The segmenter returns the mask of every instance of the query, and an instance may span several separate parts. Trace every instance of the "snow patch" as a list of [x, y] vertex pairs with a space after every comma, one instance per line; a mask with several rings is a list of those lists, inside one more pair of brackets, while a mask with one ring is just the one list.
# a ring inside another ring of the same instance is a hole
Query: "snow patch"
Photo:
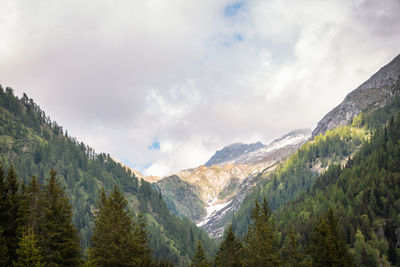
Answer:
[[202, 227], [203, 226], [219, 211], [226, 207], [231, 201], [224, 203], [217, 203], [217, 199], [212, 200], [214, 201], [209, 202], [208, 206], [206, 208], [207, 214], [205, 218], [203, 220], [196, 224], [198, 227]]

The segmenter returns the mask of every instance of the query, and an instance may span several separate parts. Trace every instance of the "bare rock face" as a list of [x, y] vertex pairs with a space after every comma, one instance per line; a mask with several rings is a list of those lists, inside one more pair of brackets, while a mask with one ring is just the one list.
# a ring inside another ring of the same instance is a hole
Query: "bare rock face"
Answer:
[[374, 110], [384, 106], [392, 100], [394, 96], [400, 94], [399, 90], [395, 86], [396, 83], [400, 75], [400, 54], [388, 64], [382, 68], [369, 79], [352, 92], [348, 94], [342, 103], [327, 114], [318, 124], [312, 134], [313, 137], [339, 126], [345, 125], [355, 116], [362, 112]]

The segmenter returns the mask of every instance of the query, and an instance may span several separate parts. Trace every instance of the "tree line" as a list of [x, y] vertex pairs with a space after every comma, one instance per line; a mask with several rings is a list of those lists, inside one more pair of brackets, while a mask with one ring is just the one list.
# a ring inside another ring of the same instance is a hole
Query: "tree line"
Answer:
[[293, 226], [289, 228], [289, 233], [286, 243], [280, 248], [278, 238], [279, 233], [276, 230], [274, 220], [271, 215], [271, 211], [265, 198], [264, 198], [261, 205], [256, 199], [251, 215], [252, 222], [248, 227], [247, 234], [242, 237], [236, 235], [231, 224], [226, 228], [223, 239], [214, 258], [208, 261], [204, 254], [202, 244], [199, 242], [197, 251], [192, 261], [191, 267], [209, 267], [214, 266], [221, 267], [272, 266], [294, 266], [335, 266], [340, 267], [356, 266], [344, 238], [343, 232], [341, 228], [338, 224], [338, 220], [332, 208], [323, 216], [321, 216], [311, 234], [312, 238], [308, 246], [303, 249], [299, 244], [298, 239], [298, 235]]
[[12, 164], [6, 173], [0, 165], [0, 266], [7, 266], [147, 266], [155, 266], [169, 264], [168, 262], [159, 262], [154, 259], [148, 244], [149, 240], [144, 216], [140, 214], [136, 216], [128, 209], [127, 201], [123, 195], [116, 186], [107, 196], [104, 188], [100, 194], [95, 215], [93, 234], [91, 238], [91, 245], [84, 260], [77, 228], [72, 224], [72, 208], [64, 191], [57, 180], [55, 171], [51, 168], [49, 178], [42, 184], [33, 176], [28, 185], [20, 182]]
[[94, 212], [97, 205], [98, 195], [103, 187], [111, 191], [115, 184], [127, 199], [129, 208], [138, 214], [144, 213], [148, 222], [147, 229], [150, 239], [149, 245], [153, 252], [154, 257], [158, 259], [167, 259], [175, 264], [188, 264], [196, 248], [199, 239], [205, 246], [206, 255], [211, 255], [216, 248], [215, 242], [209, 238], [205, 232], [197, 228], [193, 222], [186, 218], [179, 218], [170, 212], [158, 188], [148, 182], [138, 179], [131, 170], [117, 162], [108, 154], [95, 152], [94, 149], [72, 137], [55, 122], [50, 120], [36, 103], [25, 95], [19, 99], [13, 93], [11, 87], [4, 90], [0, 85], [0, 161], [5, 168], [12, 165], [23, 183], [29, 184], [32, 175], [36, 176], [38, 183], [46, 184], [49, 169], [53, 168], [57, 173], [57, 180], [65, 192], [72, 207], [72, 224], [77, 227], [82, 247], [84, 251], [89, 247], [94, 227]]

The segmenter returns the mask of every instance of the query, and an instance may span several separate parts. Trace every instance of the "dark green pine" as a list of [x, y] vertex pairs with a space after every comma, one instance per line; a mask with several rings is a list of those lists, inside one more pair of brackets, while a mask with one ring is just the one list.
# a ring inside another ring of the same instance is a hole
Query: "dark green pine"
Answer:
[[138, 222], [133, 222], [133, 217], [127, 206], [127, 201], [121, 192], [115, 186], [113, 192], [107, 197], [103, 187], [98, 204], [98, 210], [95, 216], [95, 225], [92, 238], [92, 246], [90, 250], [90, 261], [96, 266], [148, 266], [152, 264], [152, 259], [150, 251], [148, 247], [147, 233], [143, 216], [139, 216]]
[[199, 239], [196, 252], [193, 257], [190, 267], [209, 267], [209, 265], [206, 259], [203, 247], [201, 242]]
[[56, 180], [56, 173], [52, 168], [50, 171], [50, 177], [43, 189], [39, 204], [42, 210], [39, 218], [38, 219], [38, 232], [39, 246], [42, 249], [44, 258], [43, 260], [46, 265], [51, 266], [78, 266], [81, 262], [81, 250], [79, 238], [77, 230], [72, 224], [72, 210], [64, 191]]
[[224, 238], [219, 247], [219, 249], [216, 255], [215, 261], [215, 265], [218, 266], [237, 267], [242, 266], [242, 254], [241, 256], [242, 245], [236, 236], [233, 230], [232, 225], [229, 225], [225, 232]]

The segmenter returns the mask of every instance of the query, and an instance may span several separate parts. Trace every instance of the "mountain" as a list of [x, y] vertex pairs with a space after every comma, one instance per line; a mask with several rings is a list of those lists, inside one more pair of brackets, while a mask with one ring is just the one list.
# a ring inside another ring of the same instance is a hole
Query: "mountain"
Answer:
[[[233, 217], [232, 224], [236, 234], [245, 234], [251, 221], [250, 215], [256, 200], [260, 201], [266, 197], [277, 227], [281, 248], [286, 243], [291, 226], [298, 231], [299, 243], [305, 250], [310, 241], [312, 230], [320, 217], [332, 206], [337, 215], [340, 226], [357, 266], [386, 266], [395, 265], [400, 261], [396, 249], [400, 243], [399, 203], [400, 199], [399, 189], [400, 113], [400, 77], [391, 82], [390, 75], [398, 62], [399, 56], [383, 68], [384, 71], [374, 77], [381, 77], [381, 83], [370, 81], [371, 91], [361, 86], [363, 97], [352, 97], [360, 94], [360, 90], [349, 94], [353, 107], [367, 106], [336, 125], [332, 123], [323, 130], [321, 126], [324, 122], [333, 121], [341, 115], [338, 110], [346, 111], [343, 103], [326, 115], [314, 132], [314, 137], [278, 166], [274, 172], [259, 174], [260, 178], [252, 192], [248, 194]], [[366, 100], [373, 99], [371, 107], [366, 104]], [[383, 73], [388, 74], [389, 78], [385, 79]], [[389, 81], [385, 86], [384, 81]]]
[[93, 220], [101, 187], [110, 192], [115, 185], [124, 193], [131, 209], [135, 214], [141, 213], [145, 215], [147, 227], [150, 237], [150, 245], [156, 258], [168, 260], [178, 265], [187, 265], [196, 249], [198, 240], [202, 241], [206, 250], [206, 254], [211, 255], [215, 249], [215, 244], [207, 235], [187, 219], [183, 219], [171, 214], [160, 192], [153, 185], [137, 177], [135, 172], [113, 159], [109, 154], [97, 153], [90, 147], [70, 136], [56, 122], [52, 121], [36, 103], [25, 94], [20, 98], [16, 97], [12, 89], [8, 87], [4, 90], [0, 85], [0, 161], [6, 169], [11, 163], [16, 170], [21, 181], [27, 183], [34, 174], [42, 184], [52, 167], [56, 170], [58, 179], [61, 184], [65, 189], [74, 213], [73, 222], [78, 229], [81, 239], [82, 246], [86, 249], [88, 247], [93, 228]]
[[377, 128], [368, 142], [364, 143], [356, 154], [343, 166], [332, 164], [324, 174], [317, 178], [311, 187], [274, 212], [278, 229], [282, 235], [286, 236], [290, 225], [298, 230], [300, 243], [305, 244], [310, 240], [311, 230], [316, 224], [316, 219], [332, 207], [337, 215], [339, 224], [346, 242], [351, 249], [356, 266], [398, 266], [400, 259], [398, 252], [400, 241], [400, 186], [400, 105], [396, 105], [398, 113], [396, 117], [390, 117], [385, 125]]
[[268, 145], [264, 145], [260, 142], [249, 144], [236, 143], [225, 147], [215, 153], [205, 165], [205, 166], [209, 167], [215, 164], [222, 166], [229, 164], [253, 164], [265, 161], [269, 155], [273, 154], [277, 150], [286, 147], [287, 148], [291, 146], [295, 147], [299, 144], [302, 143], [310, 137], [311, 133], [311, 129], [296, 129], [275, 140]]
[[209, 167], [216, 164], [220, 165], [224, 165], [242, 155], [246, 153], [248, 153], [263, 147], [265, 146], [260, 142], [259, 142], [251, 144], [235, 143], [225, 147], [222, 149], [217, 151], [204, 165], [207, 167]]
[[[214, 238], [222, 236], [224, 227], [231, 221], [234, 212], [239, 208], [243, 200], [253, 189], [259, 178], [259, 173], [268, 173], [274, 170], [279, 162], [293, 153], [304, 143], [308, 140], [312, 131], [308, 129], [299, 129], [286, 134], [265, 146], [260, 142], [252, 144], [232, 144], [216, 152], [208, 162], [211, 166], [204, 165], [191, 169], [179, 171], [175, 175], [159, 180], [156, 184], [159, 188], [171, 212], [182, 217], [187, 217], [195, 222]], [[196, 212], [188, 212], [194, 208]]]
[[203, 201], [199, 198], [198, 193], [198, 188], [182, 180], [176, 175], [173, 175], [160, 180], [155, 184], [159, 189], [168, 208], [171, 212], [179, 216], [183, 217], [187, 217], [193, 221], [196, 221], [207, 215], [206, 214], [206, 210]]
[[347, 95], [344, 101], [327, 114], [318, 124], [312, 134], [313, 137], [324, 133], [329, 130], [341, 125], [345, 125], [355, 116], [362, 112], [366, 112], [371, 111], [390, 103], [392, 99], [400, 94], [400, 92], [395, 85], [400, 75], [400, 54], [388, 64], [382, 68], [370, 78], [356, 89]]

